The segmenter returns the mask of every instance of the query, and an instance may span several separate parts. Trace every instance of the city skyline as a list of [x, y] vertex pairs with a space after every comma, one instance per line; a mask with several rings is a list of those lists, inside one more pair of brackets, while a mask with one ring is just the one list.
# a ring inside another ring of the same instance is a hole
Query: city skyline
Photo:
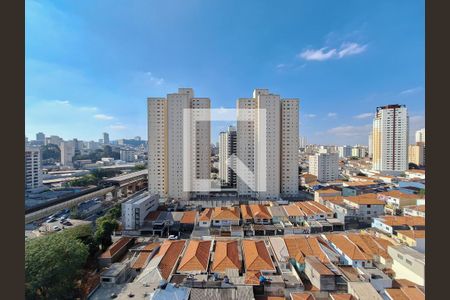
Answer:
[[[300, 98], [300, 134], [314, 144], [366, 144], [376, 106], [398, 103], [407, 105], [410, 114], [410, 133], [424, 127], [424, 1], [391, 3], [384, 1], [370, 4], [370, 9], [357, 2], [343, 4], [330, 1], [319, 3], [298, 2], [279, 5], [273, 9], [264, 3], [250, 1], [240, 6], [239, 13], [235, 9], [235, 2], [211, 3], [178, 3], [174, 6], [158, 2], [135, 2], [127, 7], [108, 3], [108, 11], [99, 12], [103, 1], [94, 5], [86, 1], [68, 2], [26, 1], [26, 135], [31, 138], [39, 131], [51, 133], [69, 139], [76, 137], [85, 140], [96, 140], [104, 132], [109, 132], [111, 139], [146, 135], [146, 98], [150, 96], [162, 96], [180, 87], [192, 87], [199, 94], [209, 97], [213, 108], [234, 108], [238, 98], [251, 96], [248, 91], [257, 88], [267, 88], [275, 93]], [[212, 124], [211, 135], [214, 143], [227, 124]], [[190, 46], [186, 49], [175, 45], [188, 41]], [[154, 28], [163, 29], [164, 35]], [[232, 14], [233, 18], [223, 17]]]

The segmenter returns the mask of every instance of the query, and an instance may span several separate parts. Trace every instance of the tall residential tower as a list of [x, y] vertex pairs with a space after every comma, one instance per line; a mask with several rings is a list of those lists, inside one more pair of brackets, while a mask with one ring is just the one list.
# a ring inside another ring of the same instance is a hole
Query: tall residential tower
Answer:
[[236, 158], [237, 136], [236, 127], [232, 126], [229, 126], [227, 131], [221, 132], [219, 135], [219, 177], [222, 184], [228, 187], [235, 188], [237, 179], [235, 169], [236, 171]]
[[[184, 200], [188, 200], [192, 193], [201, 190], [202, 186], [196, 179], [210, 179], [210, 121], [203, 118], [210, 113], [201, 110], [210, 108], [210, 98], [195, 98], [193, 89], [187, 88], [179, 88], [177, 93], [168, 94], [166, 98], [148, 98], [148, 168], [149, 172], [148, 181], [148, 188], [151, 193], [156, 193], [163, 197]], [[186, 154], [189, 159], [184, 160]], [[190, 145], [185, 150], [185, 145]]]
[[406, 106], [396, 104], [378, 107], [373, 121], [372, 138], [372, 143], [373, 169], [377, 171], [389, 173], [400, 173], [408, 169], [408, 147], [409, 125], [409, 119]]

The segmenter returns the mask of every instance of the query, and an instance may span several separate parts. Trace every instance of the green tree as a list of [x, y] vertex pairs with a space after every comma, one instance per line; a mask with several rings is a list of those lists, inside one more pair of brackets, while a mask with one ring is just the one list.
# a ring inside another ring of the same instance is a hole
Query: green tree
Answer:
[[101, 217], [96, 220], [96, 227], [95, 238], [96, 242], [100, 245], [103, 251], [107, 249], [112, 243], [112, 239], [111, 236], [114, 230], [115, 231], [118, 227], [118, 223], [116, 220], [112, 219], [110, 215], [106, 215], [106, 216]]
[[148, 167], [144, 164], [139, 164], [135, 165], [132, 169], [134, 171], [138, 171], [146, 169]]
[[70, 236], [80, 241], [88, 247], [89, 254], [92, 256], [96, 254], [98, 251], [98, 244], [94, 237], [93, 226], [92, 228], [91, 224], [87, 224], [85, 225], [81, 225], [68, 229], [66, 229], [65, 233]]
[[119, 219], [121, 216], [121, 204], [116, 204], [108, 211], [107, 216], [108, 216], [112, 219]]
[[88, 247], [68, 231], [37, 238], [26, 241], [25, 246], [25, 291], [26, 299], [74, 299], [76, 291], [76, 280], [80, 277], [82, 268], [86, 262], [88, 255]]

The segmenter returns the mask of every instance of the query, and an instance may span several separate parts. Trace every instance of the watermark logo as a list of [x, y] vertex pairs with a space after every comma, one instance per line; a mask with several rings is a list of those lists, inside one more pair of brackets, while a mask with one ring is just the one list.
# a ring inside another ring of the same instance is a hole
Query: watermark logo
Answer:
[[238, 191], [250, 193], [262, 192], [266, 192], [266, 109], [183, 109], [183, 192], [202, 192], [221, 191], [220, 180], [214, 180], [210, 178], [210, 153], [203, 153], [209, 149], [210, 141], [210, 131], [211, 122], [219, 121], [237, 121], [237, 130], [239, 134], [236, 154], [231, 154], [227, 159], [227, 167], [234, 171], [237, 177], [238, 185]]

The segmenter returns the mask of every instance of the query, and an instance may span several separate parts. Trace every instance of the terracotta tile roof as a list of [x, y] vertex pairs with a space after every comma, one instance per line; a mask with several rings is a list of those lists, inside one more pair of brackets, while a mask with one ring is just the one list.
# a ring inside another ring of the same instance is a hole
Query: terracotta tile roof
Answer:
[[416, 211], [421, 212], [425, 212], [426, 210], [426, 206], [424, 205], [416, 205], [412, 206], [407, 206], [403, 208], [405, 208]]
[[397, 235], [400, 234], [412, 239], [423, 238], [425, 238], [425, 230], [397, 230]]
[[410, 287], [416, 287], [419, 286], [415, 283], [409, 280], [405, 279], [394, 279], [393, 282], [393, 288]]
[[135, 238], [127, 237], [122, 237], [114, 243], [103, 253], [102, 253], [100, 257], [103, 258], [110, 258], [114, 256], [118, 251], [129, 244]]
[[305, 183], [308, 183], [312, 181], [316, 181], [317, 180], [317, 176], [314, 175], [309, 173], [305, 173], [301, 175], [302, 179], [303, 177], [305, 181]]
[[163, 278], [167, 280], [174, 269], [175, 265], [179, 258], [185, 245], [185, 240], [172, 241], [174, 240], [166, 240], [161, 246], [157, 255], [155, 255], [162, 258], [158, 265], [158, 269], [159, 269]]
[[306, 256], [305, 259], [305, 265], [306, 263], [308, 264], [321, 275], [330, 276], [336, 275], [333, 272], [321, 262], [317, 257], [313, 256]]
[[276, 270], [271, 258], [265, 244], [262, 240], [257, 241], [253, 240], [243, 240], [242, 243], [243, 253], [246, 271]]
[[337, 293], [330, 293], [330, 296], [332, 300], [356, 300], [356, 299], [353, 295], [346, 293], [339, 294]]
[[138, 256], [135, 262], [134, 263], [131, 268], [136, 269], [141, 269], [145, 267], [147, 262], [148, 262], [147, 260], [151, 253], [152, 252], [141, 252]]
[[158, 217], [160, 215], [161, 211], [154, 211], [150, 212], [145, 218], [145, 221], [155, 221]]
[[350, 196], [344, 197], [345, 200], [361, 205], [385, 205], [385, 201], [379, 200], [377, 194], [371, 193], [367, 193], [369, 194], [363, 194], [355, 196]]
[[373, 254], [367, 254], [345, 235], [341, 234], [331, 234], [327, 236], [327, 239], [331, 242], [338, 248], [348, 257], [353, 260], [372, 260], [373, 258]]
[[367, 180], [369, 181], [355, 181], [345, 182], [344, 185], [349, 187], [353, 187], [364, 186], [378, 185], [378, 182], [376, 182], [372, 180]]
[[291, 204], [287, 205], [282, 206], [285, 211], [287, 215], [287, 216], [292, 217], [302, 217], [305, 215], [300, 209], [297, 205]]
[[345, 201], [343, 201], [343, 196], [324, 196], [326, 197], [322, 197], [323, 202], [324, 201], [328, 201], [335, 204], [341, 204]]
[[390, 288], [386, 289], [385, 290], [386, 294], [393, 300], [420, 300], [425, 299], [425, 295], [421, 290], [416, 287], [403, 287], [399, 289]]
[[185, 224], [194, 224], [196, 219], [197, 213], [197, 211], [185, 211], [182, 218], [181, 217], [180, 223]]
[[388, 197], [390, 197], [402, 199], [421, 199], [424, 197], [419, 195], [414, 194], [410, 194], [404, 193], [398, 190], [390, 190], [392, 191], [382, 192], [378, 194]]
[[394, 245], [387, 240], [380, 238], [367, 234], [350, 233], [352, 234], [347, 234], [347, 238], [351, 241], [361, 250], [365, 253], [373, 258], [374, 254], [380, 256], [386, 259], [390, 259], [391, 258], [387, 251], [387, 247]]
[[380, 217], [381, 221], [385, 224], [389, 226], [425, 226], [425, 218], [418, 216], [395, 216], [385, 215], [387, 216]]
[[330, 262], [326, 255], [320, 247], [319, 243], [317, 238], [312, 236], [308, 237], [303, 236], [299, 235], [292, 235], [290, 236], [285, 236], [284, 239], [288, 252], [290, 257], [293, 258], [300, 263], [304, 263], [305, 256], [316, 256], [321, 262], [326, 263]]
[[250, 204], [249, 206], [251, 213], [252, 217], [255, 219], [272, 219], [272, 217], [270, 213], [265, 205], [257, 204]]
[[215, 252], [214, 259], [211, 271], [216, 272], [224, 272], [228, 269], [236, 269], [241, 270], [241, 263], [239, 259], [238, 242], [236, 241], [217, 241], [215, 247]]
[[259, 277], [261, 276], [261, 272], [257, 271], [247, 271], [245, 274], [245, 278], [244, 282], [245, 284], [254, 285], [260, 285]]
[[321, 189], [317, 191], [316, 192], [320, 194], [328, 194], [341, 193], [341, 191], [331, 188], [323, 188], [325, 189]]
[[144, 247], [141, 251], [143, 252], [144, 251], [149, 252], [153, 251], [153, 250], [161, 245], [161, 243], [159, 242], [154, 242], [150, 243]]
[[313, 300], [317, 299], [313, 296], [313, 294], [305, 292], [298, 292], [294, 293], [291, 293], [290, 295], [290, 299], [293, 300]]
[[242, 217], [242, 219], [247, 220], [252, 219], [252, 216], [251, 211], [249, 206], [247, 205], [241, 204], [243, 205], [240, 205]]
[[213, 209], [211, 208], [207, 208], [200, 214], [199, 221], [209, 221], [211, 220], [212, 212], [213, 214]]
[[240, 211], [238, 207], [230, 207], [232, 208], [224, 207], [215, 207], [213, 211], [212, 218], [210, 219], [217, 220], [240, 220]]
[[208, 267], [209, 257], [211, 246], [211, 241], [205, 240], [190, 240], [179, 266], [177, 271], [185, 271], [183, 272], [195, 271], [206, 272]]
[[315, 201], [304, 201], [302, 202], [295, 202], [295, 206], [296, 204], [304, 214], [308, 216], [312, 216], [320, 214], [325, 214], [332, 213], [332, 210], [325, 206]]

